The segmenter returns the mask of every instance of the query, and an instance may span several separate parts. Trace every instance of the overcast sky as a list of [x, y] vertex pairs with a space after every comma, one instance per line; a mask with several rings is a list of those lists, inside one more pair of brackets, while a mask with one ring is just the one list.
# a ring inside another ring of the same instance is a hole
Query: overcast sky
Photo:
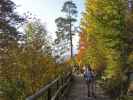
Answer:
[[[62, 7], [64, 2], [68, 0], [11, 0], [13, 1], [17, 4], [18, 8], [17, 6], [17, 13], [18, 11], [21, 15], [22, 14], [29, 11], [30, 12], [34, 15], [38, 17], [36, 18], [40, 18], [45, 24], [46, 22], [46, 26], [49, 32], [54, 33], [56, 29], [55, 20], [57, 18], [62, 15], [61, 11], [60, 11]], [[78, 8], [78, 23], [79, 23], [81, 16], [81, 12], [83, 11], [84, 5], [83, 7], [84, 3], [84, 0], [73, 0], [76, 4]]]
[[[17, 5], [17, 9], [16, 10], [19, 14], [23, 14], [27, 12], [29, 12], [33, 14], [33, 16], [35, 16], [40, 19], [41, 19], [42, 22], [46, 24], [46, 28], [49, 33], [51, 33], [51, 38], [55, 38], [55, 34], [56, 28], [55, 19], [58, 18], [58, 17], [63, 15], [61, 11], [61, 9], [65, 1], [68, 1], [66, 0], [11, 0]], [[82, 11], [83, 13], [84, 7], [84, 0], [72, 0], [76, 3], [78, 10], [78, 18], [77, 16], [78, 22], [77, 21], [76, 25], [79, 26], [81, 15]], [[78, 49], [77, 50], [77, 46], [79, 42], [79, 37], [77, 33], [76, 36], [73, 37], [73, 43], [74, 49], [73, 49], [75, 53], [76, 53]]]

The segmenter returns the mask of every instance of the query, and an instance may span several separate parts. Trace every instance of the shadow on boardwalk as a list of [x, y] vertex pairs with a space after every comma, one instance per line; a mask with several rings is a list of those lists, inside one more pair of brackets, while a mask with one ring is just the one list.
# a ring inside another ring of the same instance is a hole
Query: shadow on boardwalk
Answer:
[[65, 100], [112, 100], [110, 99], [106, 96], [104, 94], [101, 88], [97, 85], [96, 86], [96, 98], [88, 97], [87, 96], [87, 87], [85, 82], [82, 76], [81, 75], [79, 76], [75, 74], [74, 77], [74, 78], [71, 88], [70, 86], [70, 91], [69, 92], [66, 96]]

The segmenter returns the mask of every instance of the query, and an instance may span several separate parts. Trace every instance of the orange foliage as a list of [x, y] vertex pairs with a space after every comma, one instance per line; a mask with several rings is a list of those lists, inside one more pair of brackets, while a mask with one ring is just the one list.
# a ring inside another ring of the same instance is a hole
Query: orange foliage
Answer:
[[80, 42], [79, 51], [77, 55], [77, 61], [79, 65], [83, 64], [82, 59], [84, 57], [86, 50], [86, 49], [88, 46], [88, 44], [86, 43], [88, 43], [86, 38], [86, 34], [82, 33], [80, 33]]

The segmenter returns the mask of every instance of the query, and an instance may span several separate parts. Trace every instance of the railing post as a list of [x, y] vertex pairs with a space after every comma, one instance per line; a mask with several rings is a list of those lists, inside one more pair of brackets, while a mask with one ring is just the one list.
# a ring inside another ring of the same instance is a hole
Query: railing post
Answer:
[[[62, 76], [61, 79], [61, 86], [65, 85], [64, 84], [64, 76]], [[61, 94], [61, 98], [62, 98], [64, 91], [62, 89]]]
[[61, 83], [62, 87], [64, 83], [64, 80], [62, 76], [61, 78]]
[[72, 75], [72, 71], [69, 76], [70, 78], [70, 82], [74, 81], [73, 80]]
[[[61, 79], [57, 80], [57, 91], [59, 88], [59, 82], [60, 80]], [[59, 100], [59, 96], [57, 96], [56, 100]]]
[[57, 91], [59, 88], [59, 79], [57, 82]]
[[51, 100], [51, 88], [49, 86], [48, 91], [48, 100]]

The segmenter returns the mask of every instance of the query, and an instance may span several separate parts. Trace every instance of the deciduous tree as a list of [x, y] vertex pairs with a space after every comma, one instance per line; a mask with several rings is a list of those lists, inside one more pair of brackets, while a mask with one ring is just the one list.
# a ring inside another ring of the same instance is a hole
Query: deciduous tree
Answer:
[[[109, 91], [110, 91], [111, 94], [115, 93], [117, 96], [120, 95], [120, 86], [122, 86], [123, 82], [123, 78], [125, 75], [125, 69], [127, 69], [127, 43], [125, 38], [128, 37], [128, 33], [126, 32], [125, 31], [125, 22], [127, 11], [128, 5], [127, 1], [123, 0], [109, 0], [111, 1], [105, 0], [86, 0], [86, 7], [85, 11], [83, 15], [83, 19], [81, 23], [81, 26], [83, 31], [86, 35], [86, 40], [88, 41], [89, 45], [88, 50], [86, 56], [88, 56], [89, 63], [93, 66], [98, 63], [99, 63], [97, 66], [106, 65], [106, 68], [104, 72], [104, 78], [106, 81], [104, 82], [108, 84], [104, 84], [107, 86], [106, 90]], [[116, 87], [118, 91], [114, 91], [116, 90]], [[92, 61], [93, 63], [92, 65], [91, 63]], [[111, 87], [111, 88], [107, 88], [109, 87]]]

